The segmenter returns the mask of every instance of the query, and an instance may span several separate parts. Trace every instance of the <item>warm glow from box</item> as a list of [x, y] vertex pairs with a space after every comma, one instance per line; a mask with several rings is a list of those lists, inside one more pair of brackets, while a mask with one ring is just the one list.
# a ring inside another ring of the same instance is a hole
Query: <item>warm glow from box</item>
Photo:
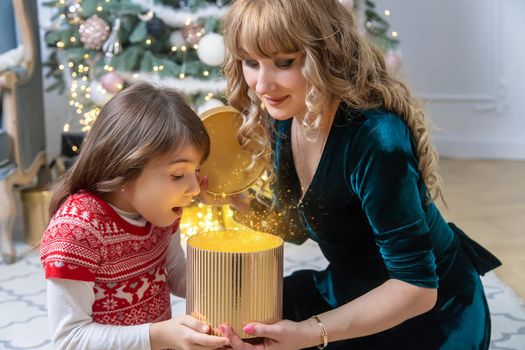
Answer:
[[282, 244], [282, 239], [272, 235], [249, 230], [237, 229], [239, 230], [224, 230], [203, 232], [191, 237], [188, 242], [190, 246], [200, 249], [219, 252], [244, 253], [262, 251], [272, 249]]

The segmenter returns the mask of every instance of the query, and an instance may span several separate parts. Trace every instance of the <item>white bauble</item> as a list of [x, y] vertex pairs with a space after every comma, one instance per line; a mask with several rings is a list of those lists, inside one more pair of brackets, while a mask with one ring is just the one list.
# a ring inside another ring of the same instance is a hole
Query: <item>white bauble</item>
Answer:
[[89, 86], [90, 88], [90, 95], [93, 102], [99, 106], [102, 106], [110, 100], [114, 95], [106, 91], [98, 81], [91, 81]]
[[179, 30], [175, 30], [170, 34], [169, 41], [172, 46], [179, 47], [183, 45], [186, 45], [186, 42], [181, 31]]
[[215, 33], [210, 33], [203, 36], [199, 42], [197, 52], [199, 59], [206, 64], [210, 66], [218, 66], [222, 64], [224, 60], [225, 56], [225, 50], [224, 39], [222, 35]]
[[198, 107], [197, 112], [198, 115], [202, 115], [205, 112], [211, 109], [217, 107], [225, 105], [223, 103], [223, 102], [217, 99], [212, 98], [204, 103]]

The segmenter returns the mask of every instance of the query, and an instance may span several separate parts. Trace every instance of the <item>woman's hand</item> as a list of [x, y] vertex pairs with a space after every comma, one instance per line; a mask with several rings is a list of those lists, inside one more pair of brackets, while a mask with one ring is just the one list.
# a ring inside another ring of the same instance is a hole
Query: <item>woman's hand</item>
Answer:
[[195, 198], [200, 202], [207, 205], [219, 206], [224, 205], [230, 205], [235, 209], [243, 213], [249, 209], [248, 193], [244, 193], [246, 192], [234, 195], [214, 195], [207, 192], [208, 188], [208, 177], [204, 175], [198, 179], [200, 187], [200, 191], [199, 195]]
[[188, 315], [181, 315], [168, 320], [156, 323], [152, 323], [150, 327], [150, 342], [152, 350], [157, 350], [171, 348], [181, 350], [209, 350], [219, 348], [230, 345], [229, 338], [209, 335], [210, 326]]
[[308, 331], [302, 322], [295, 322], [287, 320], [283, 320], [273, 324], [269, 325], [253, 322], [247, 325], [243, 329], [244, 332], [253, 336], [264, 338], [263, 343], [253, 345], [245, 342], [234, 332], [232, 328], [227, 325], [221, 325], [219, 329], [230, 341], [232, 349], [237, 350], [289, 350], [300, 349], [311, 346], [309, 338], [306, 333]]

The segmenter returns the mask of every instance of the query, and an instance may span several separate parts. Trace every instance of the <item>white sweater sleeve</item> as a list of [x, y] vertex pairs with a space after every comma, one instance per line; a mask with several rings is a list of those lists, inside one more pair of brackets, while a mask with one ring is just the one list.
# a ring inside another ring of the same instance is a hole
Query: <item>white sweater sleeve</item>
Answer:
[[181, 246], [180, 237], [180, 230], [172, 235], [168, 249], [166, 260], [167, 280], [169, 286], [172, 294], [184, 298], [186, 297], [186, 260], [184, 252]]
[[149, 328], [150, 324], [131, 326], [113, 326], [96, 323], [92, 319], [92, 305], [95, 299], [93, 282], [87, 282], [63, 279], [47, 279], [47, 302], [51, 337], [56, 350], [105, 350], [109, 349], [116, 350], [122, 349], [129, 350], [150, 350]]

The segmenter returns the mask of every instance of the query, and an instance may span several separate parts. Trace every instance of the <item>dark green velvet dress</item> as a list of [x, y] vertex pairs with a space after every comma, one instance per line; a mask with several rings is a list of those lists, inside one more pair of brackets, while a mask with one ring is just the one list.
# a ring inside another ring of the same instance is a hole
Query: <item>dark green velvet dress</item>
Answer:
[[[392, 278], [419, 286], [438, 289], [438, 300], [434, 309], [391, 329], [374, 335], [329, 344], [328, 349], [488, 349], [490, 337], [490, 315], [479, 275], [500, 265], [499, 261], [455, 226], [446, 222], [434, 204], [426, 200], [426, 188], [418, 170], [415, 148], [410, 131], [399, 117], [383, 111], [351, 112], [345, 104], [340, 104], [315, 175], [302, 201], [299, 181], [294, 165], [290, 140], [291, 120], [275, 122], [276, 135], [274, 139], [276, 184], [272, 187], [278, 202], [274, 210], [265, 213], [264, 227], [278, 227], [277, 233], [300, 242], [305, 235], [317, 242], [330, 265], [323, 271], [301, 270], [285, 278], [284, 299], [284, 317], [293, 320], [302, 320], [324, 311], [343, 305]], [[278, 225], [269, 224], [273, 217], [280, 221]]]

